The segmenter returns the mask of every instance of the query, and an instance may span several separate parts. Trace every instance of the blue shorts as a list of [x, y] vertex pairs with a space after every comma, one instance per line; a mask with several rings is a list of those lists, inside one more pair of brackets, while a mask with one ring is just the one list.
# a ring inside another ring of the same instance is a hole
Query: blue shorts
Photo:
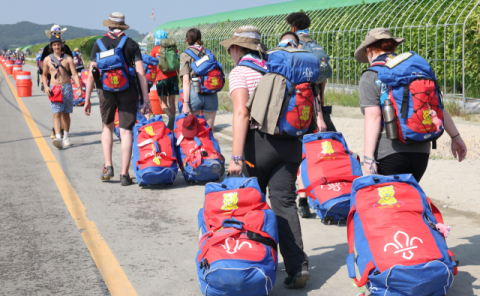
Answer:
[[[72, 85], [71, 83], [66, 83], [66, 84], [57, 87], [61, 87], [61, 89], [63, 97], [63, 103], [56, 103], [50, 102], [51, 109], [53, 114], [60, 113], [72, 113], [73, 109], [73, 105], [74, 101]], [[53, 86], [51, 87], [55, 87], [57, 86]]]
[[189, 107], [192, 112], [194, 112], [202, 110], [205, 112], [213, 112], [218, 111], [218, 97], [217, 93], [211, 94], [197, 94], [194, 90], [193, 88], [193, 84], [191, 84], [190, 93]]

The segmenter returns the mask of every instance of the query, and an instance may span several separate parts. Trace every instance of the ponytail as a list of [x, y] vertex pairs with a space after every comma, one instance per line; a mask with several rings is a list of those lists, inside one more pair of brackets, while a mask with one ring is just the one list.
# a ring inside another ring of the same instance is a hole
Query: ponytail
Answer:
[[188, 45], [192, 45], [196, 44], [202, 46], [203, 46], [203, 41], [201, 41], [201, 34], [200, 30], [196, 28], [193, 28], [186, 32], [186, 38]]

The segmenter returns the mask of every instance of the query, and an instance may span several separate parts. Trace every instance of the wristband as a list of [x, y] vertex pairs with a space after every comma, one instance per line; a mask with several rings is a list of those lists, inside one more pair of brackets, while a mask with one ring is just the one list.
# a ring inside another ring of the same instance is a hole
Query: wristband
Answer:
[[451, 137], [451, 139], [453, 139], [460, 136], [459, 132], [456, 136]]
[[237, 164], [240, 162], [238, 161], [243, 161], [243, 156], [232, 156], [231, 159]]

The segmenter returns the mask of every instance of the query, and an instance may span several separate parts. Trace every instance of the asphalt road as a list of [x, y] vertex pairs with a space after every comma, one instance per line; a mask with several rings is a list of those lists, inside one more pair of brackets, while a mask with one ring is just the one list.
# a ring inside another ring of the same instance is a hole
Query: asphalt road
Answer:
[[[183, 295], [200, 295], [194, 261], [198, 248], [197, 212], [203, 203], [204, 186], [187, 186], [180, 173], [172, 187], [158, 188], [121, 187], [119, 183], [120, 159], [120, 143], [117, 139], [114, 144], [114, 166], [117, 176], [110, 182], [103, 183], [98, 179], [104, 163], [100, 141], [101, 122], [97, 97], [93, 99], [93, 111], [90, 117], [84, 116], [82, 107], [75, 107], [72, 116], [71, 139], [73, 146], [59, 151], [51, 143], [52, 118], [48, 98], [38, 90], [34, 76], [33, 97], [21, 98], [47, 144], [41, 152], [37, 143], [42, 142], [33, 137], [25, 118], [2, 73], [0, 73], [0, 191], [0, 295], [111, 295], [107, 285], [122, 286], [125, 281], [122, 277], [109, 274], [110, 263], [118, 262], [120, 269], [136, 291], [122, 295]], [[357, 295], [359, 291], [348, 278], [345, 260], [348, 250], [345, 226], [323, 226], [318, 218], [301, 220], [306, 254], [309, 255], [311, 279], [305, 288], [300, 290], [285, 290], [281, 283], [286, 276], [281, 256], [277, 281], [271, 295]], [[480, 220], [446, 208], [443, 212], [447, 224], [454, 227], [447, 241], [460, 263], [459, 272], [448, 295], [467, 296], [480, 294]], [[231, 155], [231, 143], [228, 136], [217, 133], [223, 154], [229, 159]], [[83, 214], [94, 224], [95, 235], [91, 236], [82, 228], [78, 216]], [[85, 208], [71, 203], [65, 197], [65, 192], [77, 196]], [[59, 179], [57, 170], [52, 174], [52, 166], [57, 163], [67, 178]], [[45, 160], [45, 148], [50, 150], [56, 160]], [[69, 183], [74, 189], [67, 192], [63, 185]], [[37, 72], [32, 66], [25, 66], [26, 70]]]

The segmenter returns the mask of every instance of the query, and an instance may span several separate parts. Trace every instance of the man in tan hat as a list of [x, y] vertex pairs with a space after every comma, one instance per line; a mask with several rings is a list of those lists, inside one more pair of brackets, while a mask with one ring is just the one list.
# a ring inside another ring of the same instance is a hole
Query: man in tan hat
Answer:
[[[117, 108], [119, 116], [121, 140], [122, 160], [122, 168], [120, 176], [121, 185], [124, 186], [132, 184], [132, 180], [129, 175], [129, 169], [132, 152], [133, 139], [132, 130], [135, 124], [140, 92], [143, 94], [144, 103], [142, 107], [142, 113], [150, 109], [147, 84], [144, 70], [142, 57], [138, 43], [127, 37], [127, 39], [122, 49], [122, 55], [128, 68], [132, 68], [136, 71], [141, 90], [137, 88], [135, 77], [128, 76], [129, 87], [123, 91], [113, 92], [101, 89], [99, 91], [100, 109], [103, 125], [102, 136], [101, 136], [104, 155], [104, 167], [100, 179], [103, 180], [110, 180], [114, 175], [112, 163], [112, 153], [114, 122], [115, 115]], [[86, 95], [84, 109], [85, 115], [90, 115], [91, 109], [90, 97], [93, 89], [94, 81], [92, 70], [97, 67], [97, 57], [117, 47], [125, 35], [124, 31], [130, 28], [125, 23], [125, 16], [121, 13], [115, 12], [109, 15], [109, 19], [103, 21], [103, 25], [109, 27], [109, 32], [95, 43], [91, 53], [89, 74], [86, 87]], [[107, 51], [102, 51], [99, 46], [98, 42], [102, 43]]]

